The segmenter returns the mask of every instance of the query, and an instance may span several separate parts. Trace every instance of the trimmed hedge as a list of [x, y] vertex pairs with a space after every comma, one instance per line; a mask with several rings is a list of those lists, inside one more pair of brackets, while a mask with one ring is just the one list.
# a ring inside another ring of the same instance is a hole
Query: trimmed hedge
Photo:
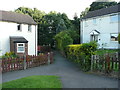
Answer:
[[81, 69], [81, 70], [85, 71], [89, 71], [91, 66], [91, 55], [95, 54], [95, 52], [97, 49], [97, 43], [95, 42], [92, 42], [88, 43], [80, 44], [72, 45], [68, 45], [68, 47], [66, 49], [66, 55], [68, 59], [78, 64], [79, 64], [79, 65]]

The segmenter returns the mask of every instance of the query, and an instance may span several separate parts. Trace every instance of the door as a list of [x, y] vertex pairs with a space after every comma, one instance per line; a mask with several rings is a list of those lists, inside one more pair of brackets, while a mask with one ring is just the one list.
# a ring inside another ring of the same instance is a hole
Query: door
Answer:
[[90, 38], [91, 40], [89, 41], [94, 41], [98, 42], [98, 35], [91, 35]]

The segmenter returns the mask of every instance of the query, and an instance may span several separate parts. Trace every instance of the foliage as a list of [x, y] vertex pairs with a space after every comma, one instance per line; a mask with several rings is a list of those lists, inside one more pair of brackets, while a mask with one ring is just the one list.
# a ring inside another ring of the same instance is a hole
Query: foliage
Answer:
[[100, 9], [109, 7], [115, 5], [117, 5], [117, 2], [110, 0], [104, 0], [106, 1], [101, 0], [103, 1], [97, 0], [91, 4], [90, 7], [89, 11], [92, 11]]
[[107, 53], [115, 53], [119, 51], [117, 50], [103, 49], [105, 50], [101, 49], [103, 50], [98, 50], [94, 53], [97, 55], [103, 55]]
[[4, 58], [15, 58], [19, 56], [17, 55], [13, 52], [7, 52], [1, 57]]
[[118, 42], [120, 45], [120, 34], [119, 32], [118, 38]]
[[88, 7], [86, 8], [85, 9], [85, 10], [81, 12], [80, 17], [81, 18], [82, 18], [88, 13], [89, 9]]
[[[71, 23], [73, 24], [72, 31], [73, 29], [76, 33], [80, 35], [80, 19], [78, 17], [76, 13], [75, 12], [74, 19], [75, 20], [71, 20]], [[73, 43], [76, 44], [80, 44], [80, 36], [79, 36], [75, 38], [77, 39], [75, 40], [74, 41]], [[73, 33], [73, 35], [74, 35], [74, 34]]]
[[95, 54], [95, 52], [97, 49], [97, 43], [95, 42], [89, 42], [91, 43], [87, 43], [72, 45], [68, 45], [67, 49], [66, 50], [67, 58], [73, 61], [74, 62], [78, 63], [80, 66], [80, 67], [83, 71], [87, 71], [90, 70], [91, 62], [91, 55]]
[[60, 81], [58, 76], [46, 76], [48, 75], [44, 76], [43, 75], [41, 76], [35, 75], [37, 76], [30, 76], [15, 80], [14, 80], [7, 82], [3, 83], [2, 86], [3, 90], [5, 88], [62, 88], [62, 85]]
[[61, 50], [59, 51], [64, 51], [67, 45], [72, 44], [73, 43], [73, 39], [66, 33], [64, 32], [66, 31], [63, 31], [59, 33], [55, 36], [56, 44], [57, 49]]
[[73, 26], [72, 22], [69, 19], [65, 13], [58, 13], [54, 11], [49, 12], [51, 13], [46, 14], [46, 13], [39, 10], [35, 8], [33, 9], [25, 7], [20, 7], [14, 11], [16, 12], [29, 15], [33, 18], [36, 23], [37, 21], [38, 27], [38, 45], [49, 45], [53, 46], [54, 44], [54, 36], [58, 33], [62, 31], [67, 29], [71, 29]]

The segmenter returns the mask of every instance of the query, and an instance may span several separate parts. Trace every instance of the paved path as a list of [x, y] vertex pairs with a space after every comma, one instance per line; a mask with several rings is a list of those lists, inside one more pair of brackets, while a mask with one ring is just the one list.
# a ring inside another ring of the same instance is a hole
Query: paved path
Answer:
[[63, 86], [63, 88], [117, 88], [118, 86], [118, 81], [116, 79], [108, 78], [103, 76], [99, 76], [90, 74], [86, 74], [80, 71], [78, 67], [77, 67], [72, 63], [68, 61], [57, 52], [55, 52], [55, 60], [54, 64], [46, 65], [38, 67], [30, 68], [26, 70], [22, 70], [18, 71], [8, 72], [3, 74], [3, 82], [7, 82], [8, 81], [13, 80], [24, 77], [34, 75], [57, 75], [61, 77], [60, 79], [61, 79]]

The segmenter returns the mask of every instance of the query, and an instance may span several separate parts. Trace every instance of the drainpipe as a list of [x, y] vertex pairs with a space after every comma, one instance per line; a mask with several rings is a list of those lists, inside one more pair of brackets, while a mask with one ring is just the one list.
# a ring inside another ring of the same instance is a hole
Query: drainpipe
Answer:
[[35, 26], [35, 57], [36, 55], [36, 24]]

